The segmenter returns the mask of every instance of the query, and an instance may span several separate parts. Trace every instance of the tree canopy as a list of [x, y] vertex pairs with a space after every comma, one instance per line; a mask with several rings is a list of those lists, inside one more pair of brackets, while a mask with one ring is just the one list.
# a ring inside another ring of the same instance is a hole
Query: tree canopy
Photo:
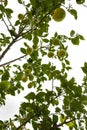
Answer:
[[[15, 11], [9, 5], [10, 0], [0, 0], [0, 24], [1, 28], [5, 28], [6, 32], [1, 31], [0, 34], [0, 106], [5, 105], [6, 100], [6, 96], [9, 95], [16, 96], [16, 94], [19, 94], [27, 88], [28, 94], [24, 96], [25, 101], [20, 104], [19, 113], [14, 115], [14, 117], [4, 121], [0, 119], [0, 130], [31, 130], [30, 125], [31, 125], [33, 130], [62, 130], [66, 125], [69, 130], [87, 130], [87, 62], [85, 62], [83, 67], [81, 67], [83, 74], [84, 72], [84, 77], [81, 85], [77, 83], [74, 77], [69, 78], [68, 73], [72, 69], [68, 57], [69, 56], [68, 49], [69, 45], [68, 42], [71, 42], [72, 45], [75, 46], [79, 45], [84, 39], [83, 35], [79, 34], [73, 29], [69, 32], [70, 36], [66, 36], [66, 34], [60, 34], [60, 32], [55, 32], [51, 38], [49, 32], [48, 34], [49, 28], [49, 21], [53, 20], [58, 23], [63, 21], [67, 16], [67, 12], [76, 20], [78, 20], [78, 13], [76, 9], [72, 5], [72, 1], [69, 0], [68, 7], [65, 0], [17, 0], [17, 4], [24, 9], [24, 13], [18, 13], [15, 19], [14, 18]], [[11, 49], [17, 53], [14, 47], [15, 43], [20, 48], [20, 52], [21, 56], [15, 58], [9, 61], [8, 62], [8, 58], [5, 63], [1, 62]], [[85, 0], [75, 0], [76, 4], [85, 6]], [[18, 43], [21, 42], [21, 45]], [[60, 67], [57, 65], [60, 64]]]

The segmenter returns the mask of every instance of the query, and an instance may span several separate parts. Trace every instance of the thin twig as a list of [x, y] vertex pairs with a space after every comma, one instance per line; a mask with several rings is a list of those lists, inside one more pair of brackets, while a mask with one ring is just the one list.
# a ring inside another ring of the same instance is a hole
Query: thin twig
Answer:
[[[54, 80], [53, 69], [52, 71], [52, 91], [53, 93], [54, 85]], [[52, 66], [53, 68], [53, 64], [52, 62]]]
[[[53, 11], [51, 10], [50, 12], [45, 14], [41, 20], [37, 23], [36, 24], [34, 29], [32, 30], [32, 28], [27, 31], [23, 33], [21, 31], [22, 34], [19, 33], [15, 38], [14, 40], [13, 38], [13, 40], [7, 47], [1, 55], [0, 58], [0, 62], [2, 59], [8, 51], [12, 45], [16, 42], [17, 42], [18, 39], [18, 41], [22, 39], [24, 35], [28, 33], [30, 31], [32, 31], [36, 30], [38, 25], [40, 25], [40, 24], [47, 16], [48, 15]], [[9, 32], [9, 29], [6, 23], [6, 26]]]
[[20, 36], [18, 36], [14, 39], [13, 40], [2, 53], [0, 56], [0, 62], [2, 59], [8, 51], [12, 45], [16, 42], [16, 39]]
[[87, 5], [83, 4], [84, 7], [87, 7]]
[[75, 118], [72, 119], [68, 121], [65, 120], [65, 121], [57, 125], [57, 124], [50, 128], [49, 130], [54, 130], [59, 127], [63, 126], [63, 125], [71, 122], [77, 119]]
[[24, 121], [20, 126], [15, 129], [16, 130], [18, 130], [27, 124], [28, 121], [29, 123], [30, 119], [31, 119], [37, 116], [38, 115], [33, 115], [32, 117], [26, 118], [28, 119]]
[[25, 55], [27, 54], [24, 55], [13, 60], [7, 62], [0, 65], [0, 67], [2, 67], [8, 64], [10, 64], [14, 62], [23, 58], [28, 55]]
[[3, 17], [2, 18], [2, 19], [8, 31], [9, 31], [9, 28]]

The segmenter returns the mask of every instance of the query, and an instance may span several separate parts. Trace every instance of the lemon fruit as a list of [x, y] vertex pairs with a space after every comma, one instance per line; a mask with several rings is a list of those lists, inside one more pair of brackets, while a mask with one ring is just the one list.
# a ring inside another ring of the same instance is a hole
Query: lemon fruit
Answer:
[[11, 85], [9, 81], [5, 80], [4, 80], [0, 82], [0, 89], [5, 90], [7, 90]]
[[65, 10], [61, 8], [57, 8], [56, 10], [55, 8], [53, 15], [53, 19], [57, 22], [61, 22], [63, 19], [64, 21], [64, 19], [66, 15], [66, 14]]
[[22, 79], [23, 82], [27, 82], [28, 78], [27, 76], [24, 76]]
[[23, 20], [24, 19], [24, 15], [22, 14], [18, 14], [18, 18], [19, 20]]
[[24, 62], [23, 67], [25, 70], [28, 66], [28, 64], [26, 63], [25, 64]]
[[51, 51], [49, 51], [47, 55], [48, 55], [49, 58], [52, 58], [54, 55], [55, 54]]
[[33, 50], [37, 50], [38, 48], [38, 46], [37, 45], [33, 45]]
[[33, 49], [30, 47], [29, 47], [26, 49], [26, 53], [30, 55], [31, 53], [32, 55]]
[[28, 84], [28, 88], [32, 88], [34, 86], [34, 82], [29, 82]]
[[25, 74], [28, 75], [32, 72], [32, 68], [27, 68], [29, 69], [25, 69]]
[[64, 57], [66, 55], [66, 51], [63, 49], [59, 49], [61, 50], [57, 51], [57, 56], [60, 57]]
[[35, 77], [31, 74], [29, 74], [29, 79], [31, 82], [34, 78]]
[[59, 45], [60, 45], [60, 40], [57, 38], [53, 39], [53, 40], [52, 44], [56, 46]]

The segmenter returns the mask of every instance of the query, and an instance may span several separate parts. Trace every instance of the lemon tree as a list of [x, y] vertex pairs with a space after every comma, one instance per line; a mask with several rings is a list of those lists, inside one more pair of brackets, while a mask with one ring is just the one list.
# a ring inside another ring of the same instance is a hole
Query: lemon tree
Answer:
[[[67, 5], [65, 0], [20, 0], [12, 1], [12, 7], [11, 4], [11, 0], [0, 0], [0, 105], [1, 107], [6, 104], [6, 100], [8, 95], [12, 97], [13, 96], [18, 99], [19, 98], [15, 96], [25, 90], [28, 92], [24, 96], [24, 100], [20, 103], [19, 112], [8, 119], [4, 120], [0, 119], [0, 130], [59, 130], [66, 129], [66, 126], [70, 130], [87, 130], [87, 63], [86, 61], [81, 69], [85, 77], [82, 80], [82, 84], [77, 84], [75, 77], [69, 76], [69, 73], [72, 68], [69, 59], [69, 54], [68, 49], [71, 43], [74, 47], [79, 45], [81, 41], [85, 40], [83, 36], [74, 30], [72, 29], [69, 33], [68, 31], [68, 36], [60, 33], [60, 29], [51, 36], [50, 33], [50, 28], [49, 24], [51, 20], [55, 25], [60, 23], [58, 22], [63, 22], [67, 15], [73, 17], [78, 23], [78, 13], [76, 8], [74, 8], [78, 6], [73, 5], [73, 1], [67, 1]], [[84, 5], [85, 5], [85, 0], [76, 0], [74, 4]], [[16, 5], [13, 5], [16, 1]], [[7, 111], [10, 113], [10, 110]]]

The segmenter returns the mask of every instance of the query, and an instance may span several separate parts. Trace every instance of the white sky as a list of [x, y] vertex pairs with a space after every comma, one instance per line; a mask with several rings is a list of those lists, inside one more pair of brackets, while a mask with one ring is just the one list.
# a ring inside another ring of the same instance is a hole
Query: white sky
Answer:
[[[72, 29], [76, 31], [76, 33], [82, 34], [85, 38], [85, 41], [82, 41], [79, 46], [75, 46], [69, 43], [70, 44], [69, 47], [69, 58], [71, 62], [71, 65], [73, 69], [72, 70], [69, 74], [74, 76], [75, 77], [77, 82], [80, 83], [81, 83], [82, 79], [83, 76], [82, 71], [80, 68], [82, 65], [83, 67], [84, 61], [87, 61], [87, 7], [76, 5], [73, 1], [73, 7], [77, 9], [78, 13], [78, 20], [75, 20], [68, 12], [67, 15], [64, 21], [63, 21], [59, 23], [53, 21], [53, 19], [50, 23], [50, 27], [49, 30], [50, 36], [53, 36], [55, 31], [59, 32], [60, 34], [64, 34], [69, 35], [69, 34]], [[5, 120], [11, 117], [16, 113], [18, 112], [19, 104], [20, 106], [20, 101], [22, 101], [23, 100], [21, 96], [19, 95], [16, 97], [18, 98], [7, 96], [7, 100], [6, 105], [1, 107], [0, 110], [0, 120]], [[16, 13], [21, 11], [21, 6], [19, 9], [19, 5], [16, 2], [16, 0], [12, 1], [14, 0], [8, 0], [10, 1], [10, 5], [13, 9], [14, 11], [15, 9]], [[13, 53], [12, 57], [10, 56], [9, 58], [10, 53], [14, 52], [12, 51], [14, 50], [10, 51], [4, 59], [3, 62], [6, 62], [8, 58], [9, 59], [13, 59], [13, 56], [16, 57], [15, 52]], [[17, 6], [12, 6], [15, 5]], [[2, 28], [1, 26], [0, 28]]]

